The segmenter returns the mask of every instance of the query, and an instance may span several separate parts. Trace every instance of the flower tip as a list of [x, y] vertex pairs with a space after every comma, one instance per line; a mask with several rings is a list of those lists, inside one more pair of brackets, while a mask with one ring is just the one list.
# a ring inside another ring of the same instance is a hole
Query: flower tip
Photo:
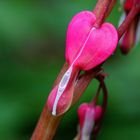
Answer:
[[51, 91], [51, 92], [48, 98], [47, 105], [48, 108], [50, 112], [53, 116], [59, 116], [65, 113], [69, 108], [72, 102], [73, 93], [72, 89], [74, 88], [70, 88], [70, 90], [68, 89], [65, 90], [63, 94], [62, 94], [60, 98], [57, 97], [58, 85]]
[[74, 70], [73, 72], [73, 67], [71, 66], [65, 73], [60, 81], [52, 90], [48, 98], [47, 104], [50, 111], [53, 116], [59, 116], [65, 113], [69, 108], [72, 102], [73, 94], [74, 94], [74, 90], [75, 80], [78, 72], [76, 71], [78, 70]]
[[53, 110], [52, 113], [53, 116], [56, 116], [56, 111]]
[[121, 53], [125, 55], [127, 55], [128, 54], [130, 50], [129, 49], [125, 49], [127, 48], [123, 46], [120, 46], [121, 50]]

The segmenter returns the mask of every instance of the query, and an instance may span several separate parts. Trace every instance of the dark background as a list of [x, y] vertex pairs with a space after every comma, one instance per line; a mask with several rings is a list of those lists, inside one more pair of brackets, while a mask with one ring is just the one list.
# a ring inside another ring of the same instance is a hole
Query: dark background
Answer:
[[[64, 56], [66, 28], [73, 15], [82, 10], [92, 10], [95, 5], [96, 1], [92, 0], [42, 0], [18, 1], [0, 1], [0, 140], [27, 140], [30, 138], [52, 86], [65, 60]], [[109, 92], [109, 100], [108, 107], [101, 131], [99, 135], [99, 140], [136, 140], [140, 139], [140, 61], [140, 43], [127, 57], [120, 54], [119, 46], [115, 54], [104, 64], [105, 72], [109, 74], [108, 78], [106, 80]], [[72, 110], [67, 113], [61, 123], [58, 131], [55, 140], [60, 140], [64, 139], [71, 140], [76, 135], [77, 123], [78, 123], [76, 110], [79, 104], [84, 101], [89, 101], [95, 93], [97, 87], [97, 83], [94, 79], [84, 95]], [[120, 6], [117, 2], [117, 4], [108, 20], [114, 24], [117, 28], [119, 18], [122, 12], [120, 10]]]

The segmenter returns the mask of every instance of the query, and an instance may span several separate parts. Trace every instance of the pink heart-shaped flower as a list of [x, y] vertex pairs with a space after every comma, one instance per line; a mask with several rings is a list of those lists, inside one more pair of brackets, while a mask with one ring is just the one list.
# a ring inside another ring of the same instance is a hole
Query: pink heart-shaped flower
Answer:
[[100, 64], [104, 62], [114, 51], [117, 45], [118, 41], [118, 36], [117, 32], [115, 28], [112, 24], [108, 23], [105, 23], [99, 28], [98, 29], [94, 27], [93, 26], [96, 20], [95, 15], [91, 12], [87, 11], [83, 11], [75, 16], [70, 23], [68, 29], [67, 33], [66, 50], [66, 59], [69, 64], [79, 68], [80, 69], [84, 70], [88, 70], [95, 67]]
[[113, 25], [109, 23], [105, 23], [100, 27], [102, 28], [97, 29], [93, 26], [96, 20], [95, 16], [92, 12], [88, 11], [83, 11], [76, 15], [72, 20], [69, 25], [67, 33], [66, 50], [66, 61], [67, 61], [69, 65], [69, 69], [67, 71], [63, 76], [60, 82], [52, 91], [49, 96], [47, 104], [48, 104], [48, 108], [49, 108], [53, 115], [59, 115], [67, 111], [72, 101], [75, 83], [79, 70], [87, 70], [91, 69], [104, 62], [114, 51], [117, 45], [118, 37], [117, 32]]

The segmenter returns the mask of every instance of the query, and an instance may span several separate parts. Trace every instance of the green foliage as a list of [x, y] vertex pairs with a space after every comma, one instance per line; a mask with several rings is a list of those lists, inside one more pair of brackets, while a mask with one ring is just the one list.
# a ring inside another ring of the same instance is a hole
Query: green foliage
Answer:
[[[39, 1], [6, 1], [0, 2], [0, 140], [27, 140], [31, 135], [35, 126], [41, 111], [44, 105], [53, 83], [64, 62], [64, 57], [65, 37], [67, 25], [74, 14], [85, 9], [91, 10], [94, 6], [96, 1], [90, 0], [87, 1], [83, 0], [76, 1], [72, 0], [63, 0]], [[128, 139], [126, 140], [138, 139], [140, 138], [139, 134], [140, 128], [140, 108], [139, 110], [140, 102], [140, 91], [139, 87], [140, 79], [140, 69], [139, 60], [140, 48], [136, 47], [129, 55], [125, 57], [121, 55], [119, 50], [105, 63], [105, 71], [110, 74], [106, 81], [109, 89], [109, 101], [108, 108], [104, 122], [103, 128], [99, 136], [99, 140], [121, 140]], [[55, 139], [60, 140], [65, 139], [69, 140], [73, 138], [76, 133], [77, 117], [76, 110], [80, 102], [87, 101], [91, 99], [96, 90], [97, 82], [93, 81], [79, 102], [72, 110], [65, 115]], [[118, 5], [117, 5], [108, 20], [117, 26], [117, 22], [120, 15], [118, 11]]]

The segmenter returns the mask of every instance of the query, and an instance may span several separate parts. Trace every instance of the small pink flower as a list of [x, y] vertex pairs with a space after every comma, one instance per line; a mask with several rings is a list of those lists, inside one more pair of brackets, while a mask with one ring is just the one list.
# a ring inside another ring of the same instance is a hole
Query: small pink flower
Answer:
[[67, 111], [71, 104], [73, 97], [74, 92], [75, 82], [77, 79], [78, 74], [80, 70], [89, 70], [94, 68], [104, 62], [108, 57], [112, 55], [112, 54], [116, 48], [118, 40], [118, 36], [117, 32], [115, 28], [112, 24], [108, 23], [103, 23], [100, 28], [96, 28], [95, 29], [94, 24], [96, 21], [96, 17], [93, 12], [88, 11], [84, 11], [79, 13], [73, 18], [68, 27], [66, 43], [66, 60], [69, 66], [67, 71], [66, 72], [63, 76], [59, 84], [54, 87], [49, 96], [47, 104], [48, 104], [48, 108], [49, 108], [53, 115], [60, 115], [65, 112]]
[[[95, 96], [91, 102], [89, 103], [85, 103], [81, 104], [79, 108], [78, 107], [78, 112], [79, 124], [80, 128], [78, 132], [78, 137], [79, 135], [80, 140], [90, 140], [90, 138], [93, 134], [93, 138], [96, 139], [101, 126], [101, 122], [105, 113], [106, 108], [107, 106], [107, 102], [108, 94], [107, 89], [105, 84], [104, 79], [106, 75], [106, 74], [101, 73], [103, 74], [99, 74], [96, 78], [100, 83]], [[103, 97], [102, 105], [97, 105], [97, 102], [101, 93], [101, 91], [102, 89]]]
[[90, 140], [90, 137], [96, 124], [96, 122], [100, 120], [102, 115], [102, 107], [98, 105], [99, 106], [93, 106], [89, 104], [85, 103], [81, 105], [78, 110], [78, 114], [80, 127], [80, 140]]
[[[128, 29], [125, 33], [120, 40], [120, 47], [123, 54], [125, 54], [129, 53], [129, 52], [133, 47], [137, 45], [140, 40], [140, 22], [139, 17], [140, 19], [139, 15], [138, 15], [131, 24]], [[138, 2], [134, 0], [126, 0], [124, 3], [124, 12], [122, 16], [121, 17], [119, 25], [120, 25], [129, 13], [131, 10], [134, 4], [135, 3], [139, 4], [140, 2], [139, 0], [138, 1]]]

